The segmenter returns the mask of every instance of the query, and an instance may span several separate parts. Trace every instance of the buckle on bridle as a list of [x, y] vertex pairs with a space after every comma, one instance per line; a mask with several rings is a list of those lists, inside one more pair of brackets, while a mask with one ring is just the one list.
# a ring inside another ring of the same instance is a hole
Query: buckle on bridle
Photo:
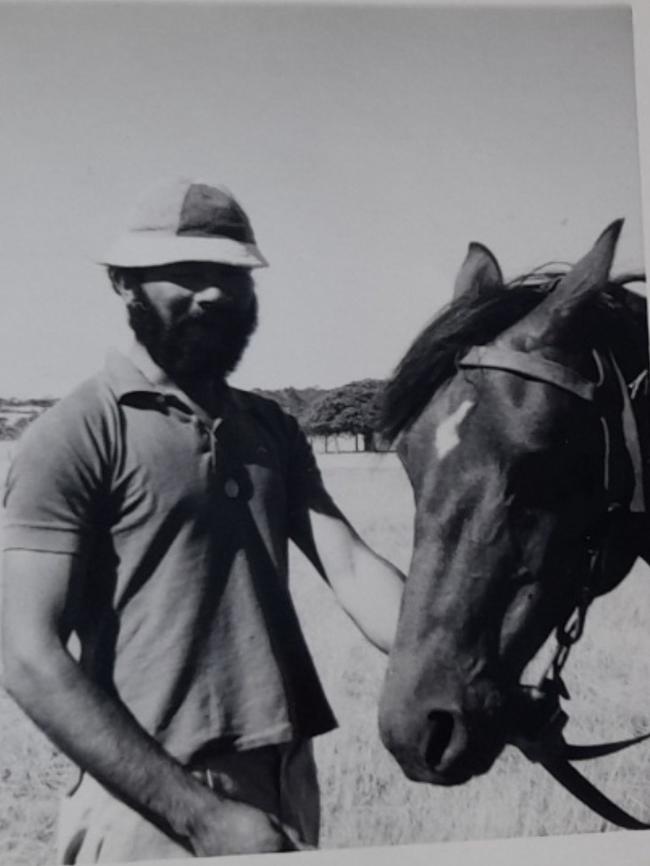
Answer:
[[520, 685], [513, 696], [514, 728], [509, 738], [509, 742], [514, 745], [532, 762], [538, 762], [551, 753], [556, 752], [561, 748], [564, 742], [562, 733], [568, 721], [568, 716], [559, 703], [564, 686], [563, 682], [545, 678], [538, 686]]

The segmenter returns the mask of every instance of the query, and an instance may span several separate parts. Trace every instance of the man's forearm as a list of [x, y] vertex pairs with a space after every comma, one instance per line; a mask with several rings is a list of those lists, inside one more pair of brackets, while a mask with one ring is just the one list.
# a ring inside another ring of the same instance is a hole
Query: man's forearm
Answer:
[[352, 574], [343, 580], [336, 582], [335, 589], [340, 604], [368, 639], [382, 651], [389, 652], [395, 638], [403, 588], [404, 576], [400, 571], [365, 545], [357, 545], [352, 561]]
[[205, 793], [202, 786], [152, 738], [146, 733], [123, 705], [92, 683], [61, 645], [52, 647], [37, 661], [5, 657], [5, 687], [30, 717], [71, 760], [88, 772], [115, 795], [192, 851], [188, 839]]

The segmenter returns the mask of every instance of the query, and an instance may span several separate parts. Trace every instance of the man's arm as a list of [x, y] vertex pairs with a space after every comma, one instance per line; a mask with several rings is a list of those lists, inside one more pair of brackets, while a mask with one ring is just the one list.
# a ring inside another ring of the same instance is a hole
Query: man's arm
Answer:
[[390, 650], [396, 631], [404, 580], [404, 576], [396, 567], [373, 551], [361, 538], [323, 489], [322, 494], [312, 497], [308, 508], [294, 516], [292, 538], [330, 585], [342, 607], [371, 642], [386, 653]]
[[261, 811], [224, 798], [202, 785], [149, 736], [121, 703], [91, 682], [65, 647], [78, 611], [80, 588], [85, 567], [80, 557], [74, 555], [9, 549], [4, 555], [2, 622], [4, 685], [19, 705], [67, 756], [97, 779], [106, 788], [192, 852], [202, 856], [265, 850], [283, 850], [286, 840]]

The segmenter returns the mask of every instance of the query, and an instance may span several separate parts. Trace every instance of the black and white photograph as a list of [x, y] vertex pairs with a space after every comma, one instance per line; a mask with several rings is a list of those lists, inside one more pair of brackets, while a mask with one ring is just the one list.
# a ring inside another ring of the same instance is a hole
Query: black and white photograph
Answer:
[[7, 866], [184, 862], [272, 862], [493, 864], [534, 860], [533, 839], [546, 846], [539, 862], [575, 863], [594, 839], [606, 862], [647, 863], [650, 840], [650, 384], [635, 45], [639, 24], [630, 5], [173, 2], [0, 1], [1, 314], [0, 429], [1, 540], [0, 861]]

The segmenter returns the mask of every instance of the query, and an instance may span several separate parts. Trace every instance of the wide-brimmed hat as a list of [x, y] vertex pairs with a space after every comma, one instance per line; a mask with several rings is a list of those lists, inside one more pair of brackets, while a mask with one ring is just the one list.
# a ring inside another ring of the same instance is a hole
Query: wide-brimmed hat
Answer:
[[184, 261], [213, 262], [248, 268], [264, 267], [269, 264], [257, 246], [251, 224], [245, 212], [227, 188], [181, 178], [163, 184], [151, 191], [138, 203], [125, 229], [102, 259], [102, 264], [120, 267], [150, 267]]

